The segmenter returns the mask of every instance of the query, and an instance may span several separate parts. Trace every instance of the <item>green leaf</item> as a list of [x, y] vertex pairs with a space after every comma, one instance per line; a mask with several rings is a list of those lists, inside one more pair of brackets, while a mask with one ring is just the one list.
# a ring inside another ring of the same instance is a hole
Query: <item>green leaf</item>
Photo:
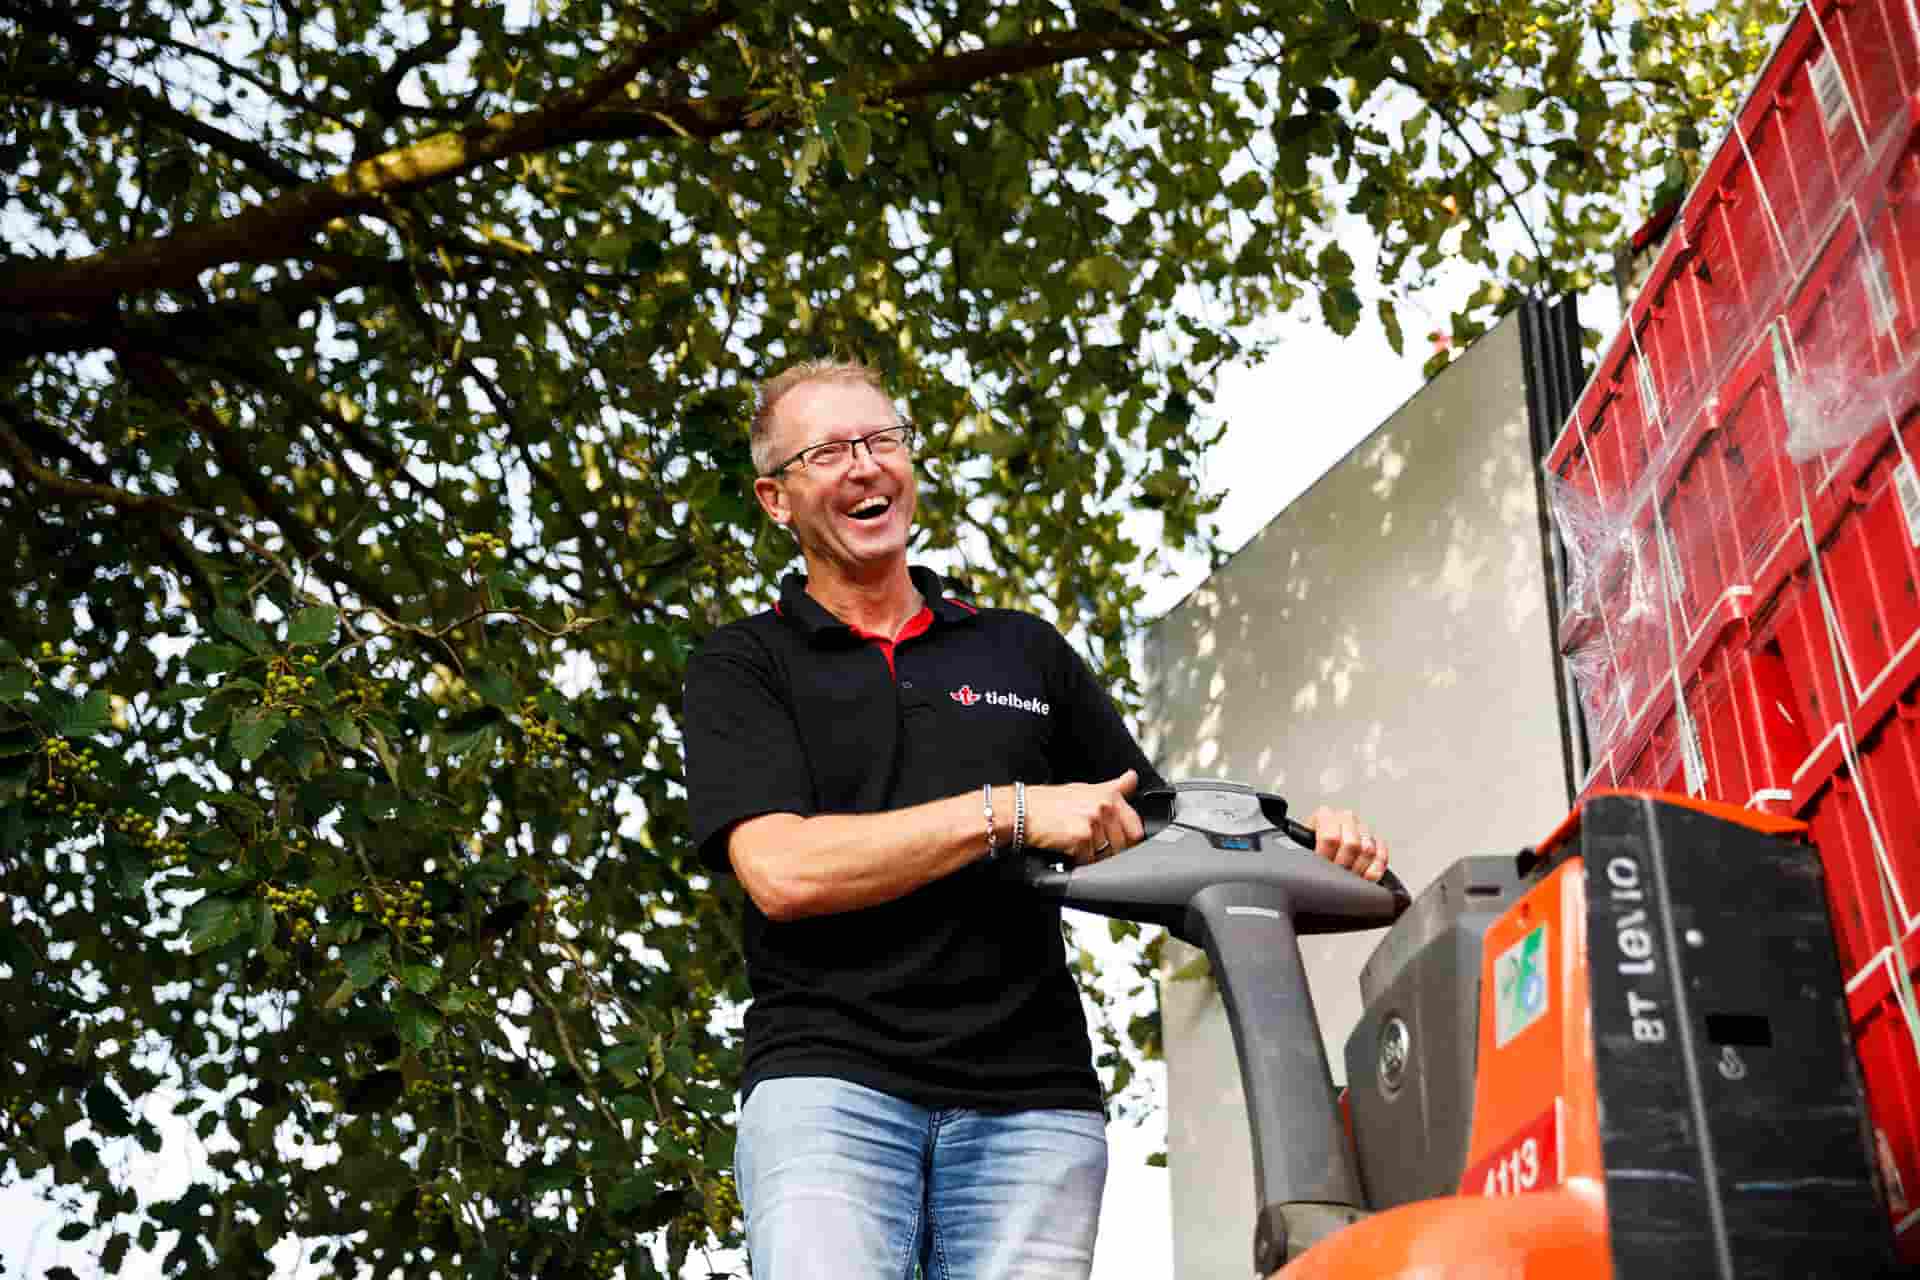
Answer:
[[1391, 299], [1381, 298], [1377, 305], [1379, 317], [1389, 345], [1396, 355], [1404, 354], [1404, 337], [1395, 305]]
[[1079, 287], [1117, 294], [1126, 294], [1133, 278], [1123, 262], [1114, 254], [1101, 254], [1081, 260], [1069, 274], [1070, 281]]
[[244, 662], [248, 656], [246, 651], [234, 646], [212, 642], [202, 642], [189, 649], [184, 658], [190, 667], [204, 675], [218, 674], [230, 670]]
[[214, 612], [214, 622], [219, 629], [238, 642], [249, 652], [256, 655], [264, 654], [270, 647], [269, 638], [261, 626], [251, 618], [230, 607], [222, 607]]
[[363, 988], [373, 985], [388, 973], [391, 967], [389, 943], [385, 937], [361, 940], [344, 948], [342, 956], [349, 977], [356, 987]]
[[1532, 93], [1524, 87], [1515, 87], [1496, 94], [1494, 98], [1494, 105], [1498, 111], [1506, 115], [1520, 114], [1532, 105]]
[[822, 102], [818, 110], [818, 120], [824, 124], [838, 126], [841, 122], [851, 120], [857, 111], [858, 105], [855, 99], [843, 94], [830, 94]]
[[338, 611], [328, 606], [314, 606], [302, 610], [294, 615], [288, 627], [287, 644], [291, 646], [307, 646], [323, 644], [331, 639], [338, 620]]
[[90, 738], [110, 727], [112, 722], [110, 700], [106, 691], [96, 689], [79, 701], [56, 706], [52, 716], [52, 725], [54, 732], [71, 740], [82, 740]]
[[430, 1010], [407, 1003], [398, 1008], [395, 1015], [397, 1028], [403, 1043], [417, 1050], [424, 1050], [430, 1047], [436, 1038], [442, 1025], [439, 1016]]
[[470, 670], [467, 677], [469, 687], [488, 703], [496, 707], [507, 708], [514, 706], [517, 701], [512, 681], [499, 672], [490, 669]]
[[343, 746], [350, 750], [360, 750], [364, 740], [358, 725], [350, 716], [343, 714], [329, 714], [323, 721], [328, 734]]
[[401, 980], [408, 989], [418, 994], [425, 995], [434, 989], [441, 981], [441, 972], [432, 964], [414, 964], [403, 967], [400, 972]]
[[629, 1176], [613, 1186], [608, 1195], [608, 1205], [613, 1213], [622, 1214], [637, 1210], [652, 1202], [658, 1196], [660, 1189], [658, 1178], [644, 1171]]
[[131, 1241], [129, 1236], [124, 1233], [116, 1233], [111, 1238], [101, 1257], [101, 1267], [109, 1276], [118, 1274], [125, 1260]]
[[86, 1090], [85, 1101], [89, 1119], [102, 1134], [109, 1137], [124, 1137], [131, 1133], [131, 1119], [127, 1108], [117, 1092], [104, 1081], [97, 1081]]
[[1348, 284], [1337, 284], [1321, 289], [1322, 312], [1329, 326], [1334, 332], [1343, 337], [1351, 335], [1360, 320], [1363, 310], [1363, 304], [1356, 291]]
[[850, 177], [859, 178], [865, 171], [871, 152], [873, 139], [871, 128], [865, 120], [856, 118], [847, 121], [837, 129], [838, 141], [842, 162]]
[[261, 707], [252, 707], [238, 712], [233, 718], [229, 731], [229, 743], [242, 759], [250, 762], [263, 753], [276, 735], [288, 722], [284, 713]]
[[457, 716], [436, 734], [437, 753], [444, 756], [463, 754], [477, 746], [491, 743], [496, 736], [496, 727], [505, 721], [504, 713], [496, 706], [483, 706]]
[[793, 172], [793, 184], [795, 188], [804, 190], [809, 184], [811, 177], [827, 154], [827, 141], [817, 133], [806, 139], [794, 161]]
[[187, 909], [182, 922], [191, 953], [198, 954], [226, 944], [238, 936], [251, 922], [250, 901], [237, 901], [229, 897], [209, 895], [200, 899]]
[[13, 703], [21, 700], [32, 687], [32, 675], [23, 668], [12, 667], [0, 671], [0, 703]]
[[[76, 1242], [86, 1237], [92, 1230], [91, 1225], [80, 1221], [72, 1221], [62, 1226], [57, 1233], [57, 1237], [60, 1241], [70, 1243]], [[53, 1269], [47, 1273], [50, 1280], [53, 1274]], [[65, 1268], [54, 1268], [58, 1270]]]

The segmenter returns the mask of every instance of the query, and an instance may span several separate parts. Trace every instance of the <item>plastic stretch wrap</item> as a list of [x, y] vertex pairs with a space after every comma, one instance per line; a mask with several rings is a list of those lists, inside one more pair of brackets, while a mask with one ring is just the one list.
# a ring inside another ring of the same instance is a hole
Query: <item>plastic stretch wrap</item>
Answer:
[[[1664, 777], [1687, 790], [1737, 802], [1777, 791], [1743, 765], [1718, 785], [1704, 748], [1696, 749], [1685, 697], [1700, 664], [1730, 623], [1760, 611], [1852, 515], [1889, 493], [1911, 546], [1920, 546], [1920, 481], [1900, 429], [1920, 398], [1920, 138], [1913, 99], [1890, 91], [1907, 73], [1829, 19], [1830, 31], [1801, 33], [1799, 51], [1767, 74], [1806, 77], [1814, 92], [1796, 99], [1779, 88], [1750, 100], [1695, 191], [1546, 464], [1548, 504], [1565, 553], [1560, 646], [1578, 690], [1593, 756], [1615, 780], [1640, 775], [1647, 751], [1664, 752]], [[1853, 106], [1869, 98], [1882, 113], [1870, 134]], [[1848, 653], [1850, 684], [1861, 685], [1869, 659]], [[1875, 617], [1866, 630], [1884, 632], [1889, 618]]]

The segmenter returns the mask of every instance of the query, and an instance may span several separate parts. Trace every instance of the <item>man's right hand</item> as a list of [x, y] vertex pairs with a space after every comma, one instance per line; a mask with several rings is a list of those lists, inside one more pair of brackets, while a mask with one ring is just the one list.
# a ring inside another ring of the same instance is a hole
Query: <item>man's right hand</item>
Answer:
[[1141, 817], [1126, 800], [1138, 786], [1137, 772], [1131, 769], [1103, 783], [1032, 786], [1027, 787], [1027, 845], [1061, 854], [1077, 865], [1093, 862], [1136, 844], [1145, 836]]

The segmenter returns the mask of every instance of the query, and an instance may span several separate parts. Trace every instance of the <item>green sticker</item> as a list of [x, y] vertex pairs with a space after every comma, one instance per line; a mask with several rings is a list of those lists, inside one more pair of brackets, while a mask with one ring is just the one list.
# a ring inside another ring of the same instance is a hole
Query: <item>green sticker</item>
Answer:
[[1543, 923], [1503, 951], [1496, 962], [1496, 1048], [1503, 1047], [1514, 1037], [1545, 1015], [1549, 1004], [1547, 924]]

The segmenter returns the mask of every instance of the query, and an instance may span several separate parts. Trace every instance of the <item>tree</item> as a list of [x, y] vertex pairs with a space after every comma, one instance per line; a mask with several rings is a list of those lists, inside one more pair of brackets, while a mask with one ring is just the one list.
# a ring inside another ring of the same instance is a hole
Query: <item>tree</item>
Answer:
[[[1452, 326], [1468, 337], [1515, 291], [1579, 284], [1620, 233], [1619, 190], [1653, 172], [1674, 184], [1761, 54], [1774, 0], [1741, 12], [1396, 0], [864, 4], [552, 0], [2, 0], [0, 265], [0, 610], [0, 1000], [10, 1041], [0, 1087], [0, 1171], [40, 1175], [85, 1208], [64, 1230], [115, 1273], [136, 1243], [178, 1274], [258, 1276], [279, 1241], [340, 1274], [641, 1275], [737, 1239], [727, 1120], [743, 985], [733, 888], [706, 875], [687, 846], [676, 719], [682, 663], [699, 634], [764, 602], [792, 553], [749, 504], [749, 381], [787, 358], [842, 350], [876, 361], [925, 427], [922, 542], [985, 599], [1038, 606], [1083, 640], [1121, 688], [1141, 569], [1161, 552], [1122, 535], [1129, 511], [1154, 511], [1167, 548], [1208, 547], [1195, 463], [1216, 431], [1202, 411], [1213, 371], [1259, 353], [1237, 336], [1252, 319], [1307, 301], [1345, 333], [1366, 310], [1341, 214], [1376, 237], [1379, 316], [1400, 343], [1393, 297], [1456, 258], [1485, 280]], [[210, 1150], [183, 1195], [156, 1202], [125, 1174], [132, 1146], [162, 1147], [156, 1109], [172, 1098]]]

